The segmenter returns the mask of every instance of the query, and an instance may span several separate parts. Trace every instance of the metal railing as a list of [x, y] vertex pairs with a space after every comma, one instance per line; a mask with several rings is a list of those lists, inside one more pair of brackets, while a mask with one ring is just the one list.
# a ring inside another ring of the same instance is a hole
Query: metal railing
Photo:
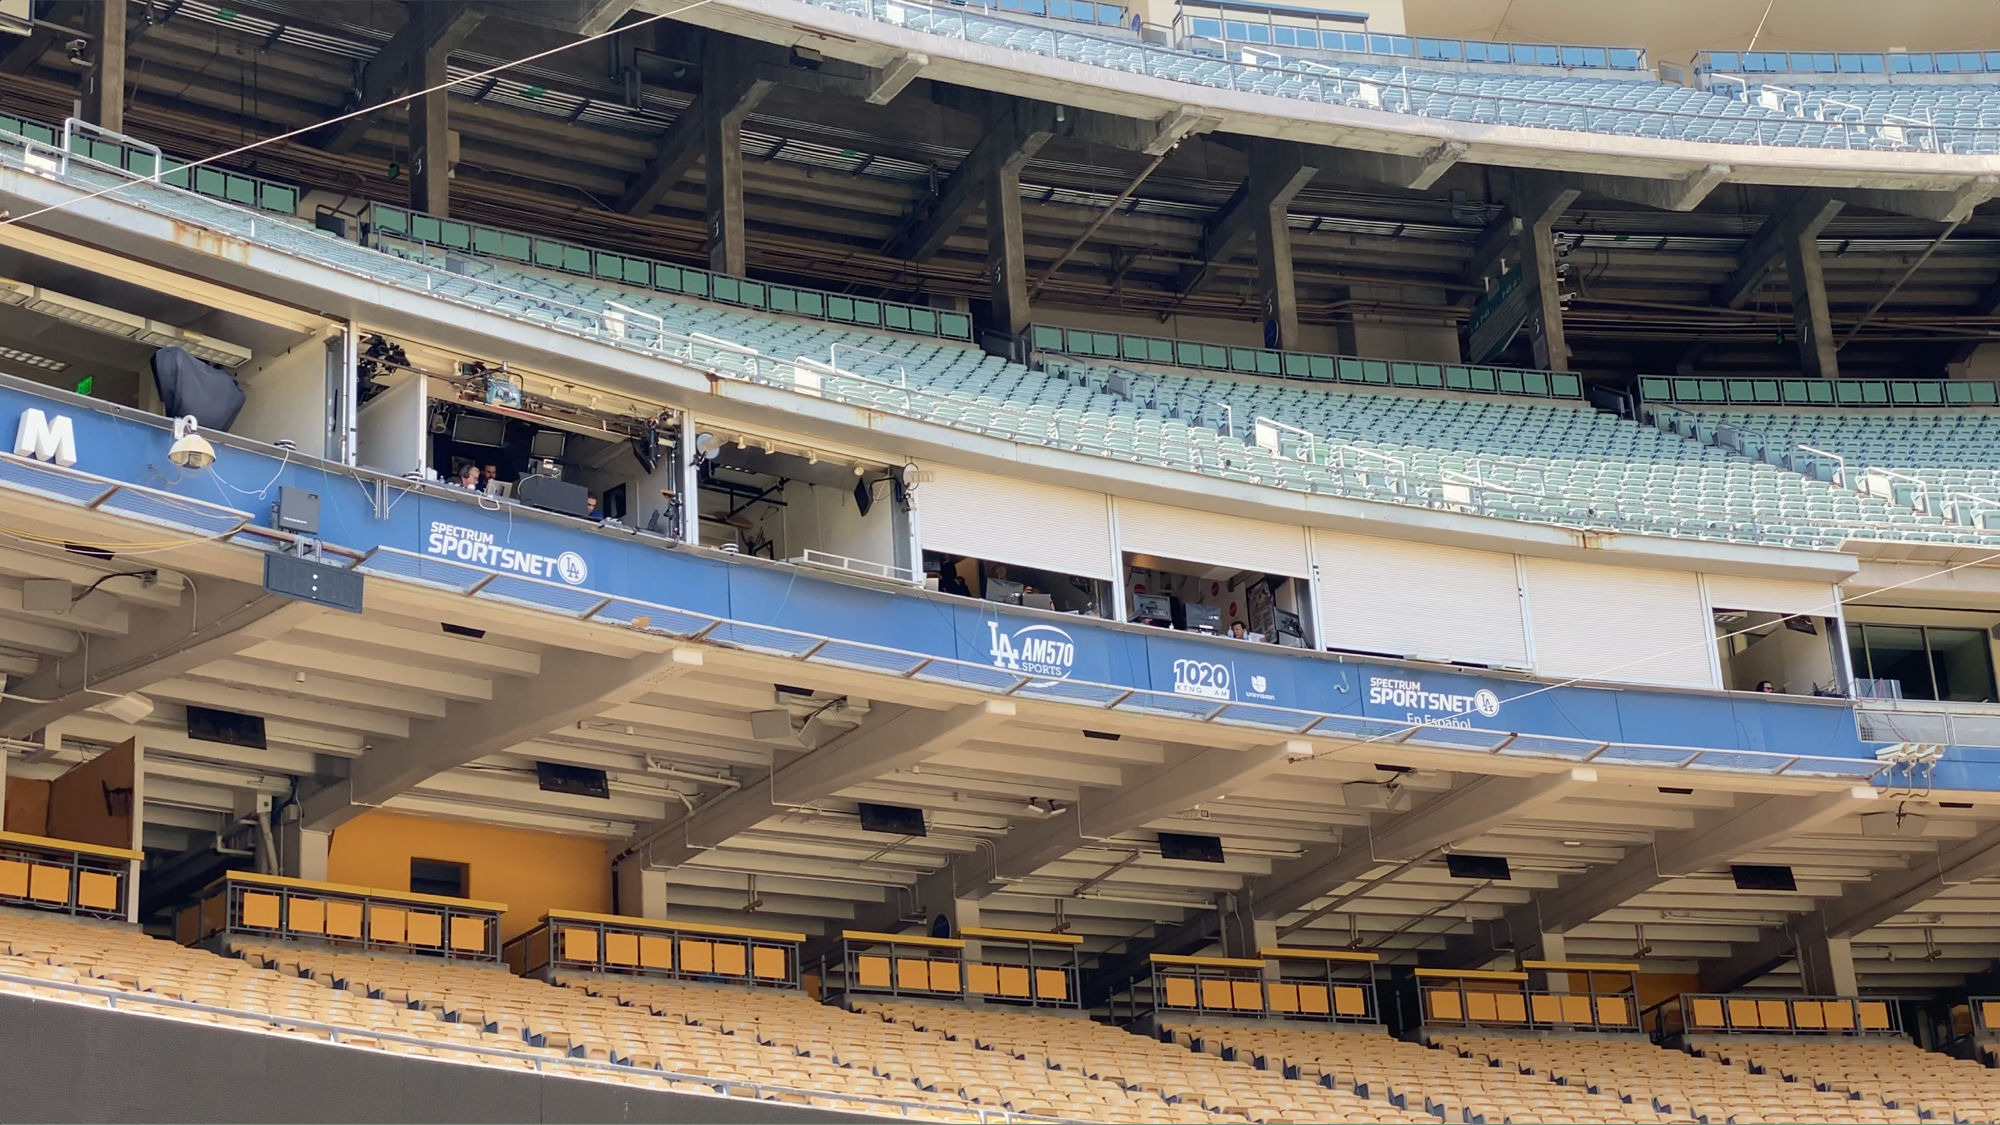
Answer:
[[2000, 706], [1993, 703], [1960, 703], [1861, 696], [1856, 699], [1857, 733], [1866, 741], [1893, 743], [1927, 743], [1960, 746], [2000, 748]]
[[[1531, 127], [1557, 130], [1669, 137], [1714, 143], [1852, 149], [1866, 124], [1803, 122], [1783, 117], [1747, 118], [1698, 111], [1602, 105], [1591, 101], [1523, 97], [1473, 90], [1431, 90], [1366, 75], [1344, 73], [1299, 59], [1278, 59], [1279, 65], [1221, 59], [1208, 55], [1062, 29], [1036, 27], [915, 0], [803, 0], [808, 3], [879, 22], [939, 36], [986, 43], [1029, 54], [1189, 84], [1424, 117], [1442, 116], [1427, 112], [1433, 99], [1469, 101], [1491, 106], [1564, 110], [1578, 119], [1567, 123], [1540, 121]], [[1976, 145], [1957, 136], [2000, 138], [2000, 126], [1955, 127], [1939, 130], [1933, 146], [1939, 151], [1973, 150]], [[1804, 125], [1825, 125], [1821, 143], [1786, 142], [1786, 134]], [[1426, 96], [1421, 101], [1388, 93], [1414, 89]], [[1635, 130], [1612, 127], [1636, 120], [1645, 124]], [[1737, 132], [1746, 125], [1753, 131], [1747, 138]]]
[[1845, 1036], [1870, 1034], [1899, 1035], [1904, 1033], [1898, 1001], [1891, 998], [1791, 995], [1737, 995], [1685, 993], [1647, 1009], [1642, 1017], [1643, 1029], [1657, 1041], [1687, 1035], [1748, 1033], [1816, 1036]]
[[212, 1025], [216, 1016], [256, 1024], [287, 1033], [304, 1031], [321, 1033], [329, 1043], [368, 1046], [379, 1043], [393, 1043], [422, 1049], [434, 1055], [462, 1055], [465, 1061], [518, 1068], [524, 1063], [537, 1072], [578, 1078], [627, 1079], [635, 1076], [705, 1086], [720, 1096], [769, 1100], [814, 1099], [838, 1103], [840, 1107], [883, 1116], [933, 1118], [940, 1112], [974, 1115], [979, 1122], [1047, 1121], [1059, 1120], [970, 1104], [946, 1107], [928, 1103], [782, 1086], [747, 1080], [691, 1074], [632, 1065], [474, 1045], [340, 1023], [295, 1018], [120, 990], [0, 972], [0, 982], [58, 993], [60, 1002], [81, 1002], [70, 997], [94, 997], [106, 1001], [107, 1008], [158, 1012], [173, 1018], [190, 1014], [208, 1017], [199, 1022]]
[[1635, 985], [1616, 990], [1581, 989], [1572, 991], [1537, 989], [1497, 989], [1488, 984], [1460, 980], [1437, 983], [1425, 982], [1420, 986], [1422, 1022], [1425, 1027], [1529, 1028], [1543, 1030], [1618, 1032], [1638, 1032], [1642, 1026]]

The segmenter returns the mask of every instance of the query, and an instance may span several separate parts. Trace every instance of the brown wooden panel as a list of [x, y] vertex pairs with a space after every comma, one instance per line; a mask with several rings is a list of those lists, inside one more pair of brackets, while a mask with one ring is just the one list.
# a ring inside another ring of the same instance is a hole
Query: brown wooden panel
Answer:
[[646, 968], [669, 969], [673, 968], [672, 938], [664, 936], [641, 935], [639, 943], [640, 966]]
[[289, 933], [324, 934], [326, 925], [325, 903], [320, 899], [295, 895], [288, 897], [286, 924]]
[[637, 966], [639, 962], [639, 935], [631, 933], [607, 932], [603, 936], [604, 960], [609, 964], [623, 966]]
[[59, 904], [67, 904], [70, 894], [70, 869], [37, 863], [30, 872], [29, 897], [37, 901]]
[[240, 923], [245, 926], [263, 929], [278, 929], [280, 919], [280, 897], [274, 894], [245, 892], [240, 897]]
[[200, 905], [200, 934], [204, 937], [221, 931], [225, 920], [226, 899], [224, 895], [217, 893], [202, 901]]
[[51, 783], [46, 780], [12, 777], [7, 779], [5, 787], [4, 831], [43, 837], [48, 836], [49, 810]]

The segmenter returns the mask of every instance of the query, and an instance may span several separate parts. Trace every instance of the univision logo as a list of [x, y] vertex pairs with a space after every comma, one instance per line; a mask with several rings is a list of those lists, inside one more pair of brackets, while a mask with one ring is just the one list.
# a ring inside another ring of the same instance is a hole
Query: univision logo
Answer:
[[1003, 669], [1051, 679], [1064, 679], [1071, 673], [1075, 658], [1074, 640], [1063, 630], [1052, 625], [1038, 624], [1026, 626], [1009, 633], [1002, 632], [1000, 623], [989, 621], [990, 653], [993, 665]]

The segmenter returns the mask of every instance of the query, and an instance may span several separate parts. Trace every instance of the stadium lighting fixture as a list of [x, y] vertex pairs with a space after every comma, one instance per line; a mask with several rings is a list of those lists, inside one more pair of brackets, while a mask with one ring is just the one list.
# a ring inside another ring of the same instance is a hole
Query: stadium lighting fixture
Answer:
[[229, 368], [238, 367], [252, 359], [251, 351], [238, 345], [121, 310], [11, 279], [0, 278], [0, 303], [18, 306], [49, 317], [102, 333], [160, 347], [180, 347], [200, 359]]
[[35, 353], [8, 346], [0, 346], [0, 360], [10, 361], [25, 366], [52, 372], [62, 371], [70, 365], [66, 362], [54, 359]]
[[194, 471], [199, 471], [207, 468], [217, 459], [213, 445], [200, 435], [197, 420], [190, 415], [176, 420], [174, 424], [175, 439], [168, 453], [169, 460], [177, 466]]

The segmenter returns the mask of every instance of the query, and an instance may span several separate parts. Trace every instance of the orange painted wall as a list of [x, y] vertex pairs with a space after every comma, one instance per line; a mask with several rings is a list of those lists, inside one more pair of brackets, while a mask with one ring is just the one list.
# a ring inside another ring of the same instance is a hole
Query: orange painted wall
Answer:
[[535, 924], [551, 908], [610, 913], [612, 877], [605, 843], [598, 839], [443, 820], [372, 810], [336, 829], [329, 846], [328, 881], [407, 892], [412, 857], [468, 865], [467, 897], [507, 903], [509, 910], [502, 920], [502, 940], [510, 939]]
[[1694, 974], [1642, 973], [1637, 976], [1638, 1001], [1642, 1009], [1647, 1008], [1685, 992], [1701, 992], [1699, 977]]

